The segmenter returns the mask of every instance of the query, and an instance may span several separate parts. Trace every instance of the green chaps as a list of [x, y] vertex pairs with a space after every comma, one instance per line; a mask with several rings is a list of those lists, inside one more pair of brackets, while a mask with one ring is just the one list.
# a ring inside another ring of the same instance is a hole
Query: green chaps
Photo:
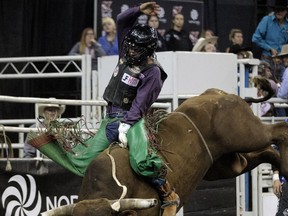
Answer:
[[[95, 136], [85, 140], [84, 145], [79, 144], [71, 150], [74, 152], [68, 152], [63, 149], [63, 147], [59, 145], [57, 141], [47, 140], [47, 134], [45, 141], [40, 141], [40, 144], [35, 145], [35, 139], [39, 140], [40, 136], [30, 140], [29, 143], [55, 162], [77, 175], [84, 176], [87, 166], [102, 152], [110, 145], [106, 137], [106, 127], [108, 123], [119, 120], [114, 118], [106, 118], [101, 121], [101, 124]], [[145, 126], [144, 118], [140, 119], [134, 126], [130, 128], [127, 134], [129, 152], [130, 164], [132, 168], [136, 173], [145, 177], [154, 178], [158, 178], [164, 165], [163, 161], [159, 157], [156, 150], [150, 148]]]
[[158, 151], [150, 147], [150, 145], [145, 127], [145, 122], [143, 118], [130, 128], [127, 134], [129, 153], [130, 164], [133, 170], [138, 174], [145, 177], [152, 178], [156, 178], [160, 177], [162, 171], [165, 164], [156, 152]]

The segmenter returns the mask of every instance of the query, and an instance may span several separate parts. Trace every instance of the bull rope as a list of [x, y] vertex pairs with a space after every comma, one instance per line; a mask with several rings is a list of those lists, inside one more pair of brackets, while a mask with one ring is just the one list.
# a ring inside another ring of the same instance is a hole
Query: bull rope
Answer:
[[119, 187], [122, 187], [123, 189], [122, 193], [120, 197], [116, 202], [111, 205], [111, 208], [116, 211], [118, 212], [120, 209], [120, 201], [126, 196], [127, 192], [127, 188], [126, 186], [121, 184], [117, 178], [116, 173], [116, 168], [115, 161], [113, 157], [110, 153], [111, 144], [108, 149], [107, 148], [106, 153], [109, 157], [111, 161], [112, 165], [112, 176], [115, 181]]
[[211, 160], [211, 164], [213, 164], [214, 160], [212, 155], [206, 142], [200, 131], [193, 121], [184, 113], [180, 112], [173, 112], [169, 114], [171, 114], [175, 113], [176, 114], [180, 114], [186, 118], [194, 127], [199, 135], [202, 141], [203, 142], [206, 149]]

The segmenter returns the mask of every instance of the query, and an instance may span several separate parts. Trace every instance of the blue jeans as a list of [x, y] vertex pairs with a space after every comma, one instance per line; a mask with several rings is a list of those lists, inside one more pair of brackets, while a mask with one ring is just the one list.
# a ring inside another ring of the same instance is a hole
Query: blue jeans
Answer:
[[118, 134], [119, 136], [118, 128], [120, 123], [121, 122], [117, 120], [107, 124], [106, 129], [106, 136], [110, 144], [111, 143], [117, 141], [118, 141]]

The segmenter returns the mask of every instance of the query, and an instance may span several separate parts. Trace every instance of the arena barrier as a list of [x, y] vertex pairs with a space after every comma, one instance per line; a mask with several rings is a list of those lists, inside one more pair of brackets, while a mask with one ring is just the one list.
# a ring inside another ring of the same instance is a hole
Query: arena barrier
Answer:
[[[54, 78], [58, 78], [79, 77], [81, 80], [81, 100], [91, 100], [92, 91], [91, 84], [91, 56], [89, 55], [78, 56], [57, 56], [35, 57], [28, 57], [6, 58], [0, 58], [1, 71], [0, 72], [0, 79], [33, 79]], [[84, 107], [80, 112], [87, 117], [86, 113], [90, 113], [90, 107]]]
[[[105, 115], [106, 111], [107, 102], [103, 100], [94, 101], [92, 100], [75, 100], [43, 98], [27, 97], [16, 97], [10, 96], [0, 95], [0, 101], [8, 102], [21, 103], [35, 103], [35, 119], [19, 120], [0, 120], [0, 125], [20, 124], [32, 124], [37, 122], [37, 116], [39, 116], [38, 111], [38, 104], [40, 103], [61, 104], [65, 105], [82, 106], [90, 106], [101, 107], [102, 113], [103, 114], [99, 116]], [[95, 117], [95, 113], [91, 113], [88, 117], [83, 117], [88, 122], [86, 122], [89, 129], [84, 128], [80, 129], [84, 131], [88, 131], [96, 132], [97, 130], [98, 124], [101, 119]], [[23, 133], [27, 133], [31, 131], [37, 131], [40, 129], [36, 128], [26, 127], [20, 126], [16, 127], [8, 126], [3, 126], [5, 127], [0, 127], [0, 131], [11, 132]], [[168, 112], [171, 112], [171, 103], [167, 102], [156, 102], [152, 104], [152, 108], [164, 109]], [[24, 141], [23, 137], [19, 137], [19, 143], [12, 143], [13, 148], [23, 148]], [[70, 118], [68, 119], [75, 122], [80, 120], [80, 117], [76, 118]], [[60, 119], [61, 122], [65, 119]], [[18, 144], [22, 142], [22, 144]]]
[[[157, 53], [157, 58], [163, 68], [168, 76], [159, 95], [159, 100], [167, 100], [172, 101], [172, 109], [177, 108], [181, 100], [203, 93], [207, 88], [218, 88], [229, 93], [237, 94], [238, 87], [237, 80], [237, 60], [236, 55], [229, 53], [216, 53], [194, 52], [186, 52], [180, 51], [174, 52], [168, 51], [170, 52], [161, 52]], [[99, 83], [98, 95], [100, 100], [104, 92], [106, 86], [112, 74], [106, 71], [113, 72], [117, 64], [118, 56], [106, 56], [98, 59], [98, 85]]]
[[[273, 172], [270, 164], [262, 164], [250, 172], [237, 177], [236, 182], [237, 212], [237, 216], [268, 216], [275, 215], [278, 203], [278, 199], [274, 194], [272, 190], [272, 176]], [[257, 75], [257, 67], [260, 63], [258, 59], [242, 59], [238, 60], [239, 70], [239, 94], [242, 98], [247, 97], [257, 97], [257, 90], [251, 86], [250, 78]], [[283, 121], [288, 117], [277, 117], [273, 116], [269, 117], [260, 117], [260, 104], [253, 104], [251, 108], [256, 116], [257, 115], [264, 123], [273, 124], [277, 122]], [[273, 103], [275, 107], [279, 107], [286, 108], [287, 106], [288, 100], [277, 98], [272, 98], [266, 102]]]
[[[252, 59], [237, 60], [236, 55], [225, 53], [202, 53], [180, 52], [164, 52], [158, 54], [158, 58], [168, 75], [168, 78], [159, 97], [159, 102], [168, 101], [167, 109], [172, 110], [176, 108], [182, 100], [200, 94], [208, 88], [219, 88], [229, 93], [239, 94], [242, 97], [256, 96], [256, 89], [251, 86], [249, 82], [249, 78], [257, 74], [257, 66], [260, 60]], [[0, 72], [0, 79], [10, 79], [60, 77], [69, 77], [74, 76], [81, 77], [81, 100], [77, 105], [81, 105], [81, 109], [82, 114], [86, 116], [88, 121], [92, 119], [99, 120], [99, 114], [105, 106], [104, 104], [97, 106], [95, 101], [103, 102], [101, 96], [106, 85], [117, 62], [117, 57], [113, 56], [106, 56], [98, 59], [98, 73], [91, 73], [91, 56], [85, 55], [83, 56], [43, 57], [15, 58], [10, 58], [0, 59], [0, 64], [8, 64]], [[261, 207], [265, 208], [268, 206], [263, 204], [263, 193], [260, 188], [268, 182], [271, 175], [267, 179], [264, 172], [260, 173], [257, 169], [268, 170], [258, 167], [250, 173], [253, 177], [252, 183], [248, 181], [247, 174], [237, 178], [236, 185], [237, 192], [236, 195], [237, 215], [250, 216], [261, 216]], [[19, 144], [24, 142], [23, 136], [29, 131], [23, 125], [35, 123], [36, 117], [33, 119], [24, 119], [18, 120], [12, 119], [0, 120], [0, 124], [5, 125], [21, 125], [16, 129], [7, 127], [5, 131], [10, 130], [16, 133], [22, 134], [22, 140], [19, 139]], [[29, 100], [29, 103], [46, 102], [60, 103], [68, 105], [74, 104], [75, 100], [53, 100], [41, 98], [20, 98], [2, 95], [0, 99], [7, 102], [11, 102], [18, 99], [18, 103]], [[29, 169], [22, 166], [21, 170], [32, 172], [31, 167], [37, 168], [36, 173], [47, 175], [47, 169], [39, 168], [39, 164], [46, 166], [46, 159], [39, 158], [37, 159], [32, 159], [35, 163], [28, 163]], [[47, 61], [47, 66], [32, 73], [25, 72], [25, 68], [18, 70], [17, 62], [21, 62], [28, 66], [36, 67], [38, 61]], [[52, 205], [64, 204], [75, 199], [62, 196], [58, 197], [52, 195], [47, 202], [50, 204], [42, 209], [49, 209]], [[79, 71], [63, 71], [56, 67], [58, 61], [64, 61], [71, 65], [75, 61], [80, 63]], [[23, 180], [23, 185], [33, 181], [29, 175], [18, 177], [25, 173], [19, 171], [18, 175], [15, 167], [15, 173], [9, 177], [3, 182], [8, 182], [9, 178], [11, 185], [14, 180], [19, 178]], [[260, 108], [253, 104], [252, 109], [257, 116]], [[6, 74], [6, 68], [15, 69], [15, 74]], [[52, 66], [56, 68], [54, 72], [49, 70], [46, 75], [46, 69]], [[267, 120], [272, 123], [279, 120], [275, 117]], [[249, 184], [253, 185], [253, 192], [247, 191]], [[9, 201], [6, 194], [4, 203], [2, 195], [2, 205]], [[252, 202], [252, 209], [247, 209], [249, 202]], [[283, 101], [275, 101], [281, 106], [283, 106]], [[25, 159], [12, 159], [16, 161]], [[249, 197], [250, 192], [253, 198]], [[209, 64], [206, 62], [209, 58]], [[36, 62], [34, 65], [30, 62]], [[39, 182], [40, 186], [44, 184]], [[14, 188], [9, 186], [6, 188]], [[183, 211], [179, 215], [183, 215]], [[82, 101], [85, 105], [81, 104]]]
[[0, 189], [0, 215], [12, 216], [38, 216], [39, 213], [63, 205], [75, 203], [77, 201], [82, 179], [81, 177], [77, 176], [61, 167], [49, 159], [40, 158], [28, 159], [14, 159], [10, 159], [12, 170], [6, 171], [7, 163], [6, 159], [0, 159], [1, 180]]

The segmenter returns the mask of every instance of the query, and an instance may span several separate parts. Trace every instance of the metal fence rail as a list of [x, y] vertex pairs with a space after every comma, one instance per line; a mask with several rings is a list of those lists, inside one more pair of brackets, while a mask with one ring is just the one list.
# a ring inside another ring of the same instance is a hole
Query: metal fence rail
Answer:
[[[24, 143], [24, 133], [28, 133], [32, 131], [36, 132], [40, 130], [38, 128], [24, 127], [24, 124], [32, 124], [37, 121], [38, 111], [38, 103], [47, 103], [68, 105], [81, 106], [94, 106], [101, 107], [104, 114], [106, 111], [107, 102], [103, 100], [97, 100], [99, 101], [91, 100], [83, 100], [53, 99], [30, 97], [16, 97], [12, 96], [0, 95], [0, 101], [8, 102], [21, 103], [35, 103], [35, 119], [14, 119], [0, 120], [0, 132], [12, 132], [19, 133], [18, 143], [12, 143], [13, 149], [18, 149], [21, 156]], [[96, 126], [99, 121], [99, 118], [96, 118], [96, 113], [92, 113], [87, 117], [85, 118], [87, 123], [90, 125], [89, 131], [97, 132], [97, 128]], [[166, 111], [171, 112], [171, 103], [168, 102], [162, 103], [155, 102], [152, 106], [154, 108], [158, 108], [168, 110]], [[69, 118], [69, 120], [76, 122], [81, 118]], [[12, 126], [6, 126], [9, 125], [18, 125], [18, 127]], [[88, 131], [88, 129], [84, 128], [83, 131]], [[59, 121], [64, 120], [63, 118]], [[7, 147], [6, 145], [3, 147]], [[89, 119], [89, 121], [86, 120]]]
[[[0, 79], [19, 79], [56, 78], [62, 78], [77, 77], [81, 78], [81, 100], [92, 100], [92, 94], [91, 81], [92, 77], [91, 72], [91, 55], [80, 55], [78, 56], [57, 56], [35, 57], [28, 57], [6, 58], [0, 58]], [[81, 113], [87, 116], [91, 111], [90, 107], [82, 107]]]
[[[85, 61], [85, 56], [53, 56], [49, 57], [29, 57], [7, 58], [0, 58], [0, 71], [1, 79], [9, 78], [11, 79], [20, 74], [22, 78], [43, 78], [47, 77], [46, 73], [51, 74], [48, 76], [54, 76], [56, 72], [57, 76], [81, 76], [82, 68], [83, 64], [80, 62]], [[80, 73], [77, 75], [75, 73]]]

